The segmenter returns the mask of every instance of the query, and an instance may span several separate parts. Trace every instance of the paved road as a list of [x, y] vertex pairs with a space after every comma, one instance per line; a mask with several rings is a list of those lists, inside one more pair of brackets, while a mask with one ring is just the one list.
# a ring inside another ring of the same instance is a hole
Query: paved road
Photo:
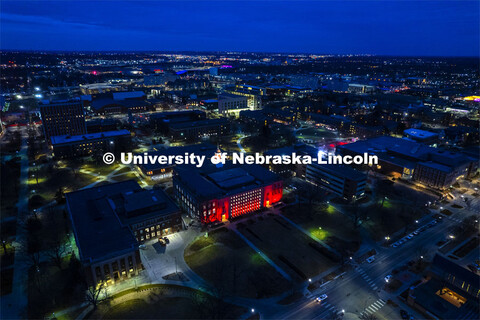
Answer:
[[[432, 258], [434, 254], [438, 249], [436, 243], [446, 238], [451, 228], [465, 217], [475, 213], [463, 208], [461, 209], [452, 209], [453, 213], [450, 217], [421, 233], [400, 247], [395, 248], [376, 246], [377, 255], [375, 260], [372, 264], [365, 263], [358, 265], [354, 265], [352, 270], [348, 272], [343, 277], [328, 283], [310, 297], [296, 304], [285, 310], [272, 314], [272, 318], [288, 319], [292, 318], [303, 319], [320, 319], [331, 318], [337, 314], [341, 314], [343, 309], [350, 318], [363, 314], [374, 314], [380, 319], [394, 319], [399, 318], [399, 309], [392, 307], [386, 303], [388, 299], [396, 299], [396, 295], [408, 288], [408, 282], [393, 295], [389, 294], [383, 290], [385, 283], [384, 278], [387, 274], [391, 274], [392, 270], [399, 267], [416, 258], [416, 252], [419, 252], [419, 248], [429, 253], [426, 259]], [[322, 303], [315, 303], [313, 298], [323, 293], [329, 294], [327, 300]], [[421, 223], [428, 223], [427, 219]], [[463, 200], [456, 199], [455, 202]]]

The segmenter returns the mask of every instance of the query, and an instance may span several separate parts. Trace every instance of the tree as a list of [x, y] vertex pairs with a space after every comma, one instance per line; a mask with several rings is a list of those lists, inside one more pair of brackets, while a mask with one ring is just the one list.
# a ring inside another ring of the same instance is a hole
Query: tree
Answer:
[[49, 248], [46, 253], [46, 255], [50, 258], [54, 265], [58, 267], [61, 271], [62, 268], [63, 258], [66, 252], [66, 249], [63, 240], [63, 239], [58, 238], [60, 239], [56, 239], [49, 242]]
[[95, 286], [89, 286], [86, 293], [85, 298], [86, 302], [87, 302], [92, 305], [94, 309], [96, 309], [99, 303], [108, 299], [107, 292], [105, 285], [103, 281], [101, 282]]

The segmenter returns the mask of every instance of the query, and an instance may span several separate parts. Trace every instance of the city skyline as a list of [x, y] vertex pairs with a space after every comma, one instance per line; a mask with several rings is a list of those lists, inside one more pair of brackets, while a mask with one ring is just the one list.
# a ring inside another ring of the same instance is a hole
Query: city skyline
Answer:
[[95, 2], [87, 1], [51, 2], [32, 1], [20, 2], [3, 1], [2, 6], [1, 26], [2, 50], [67, 51], [195, 51], [203, 52], [218, 51], [335, 54], [365, 54], [395, 56], [478, 56], [479, 48], [479, 3], [475, 1], [454, 2], [446, 1], [431, 2], [391, 1], [381, 3], [374, 1], [334, 2], [330, 1], [298, 2], [252, 2], [242, 3], [231, 1], [226, 3], [212, 2], [185, 2], [175, 3], [163, 1], [135, 2]]

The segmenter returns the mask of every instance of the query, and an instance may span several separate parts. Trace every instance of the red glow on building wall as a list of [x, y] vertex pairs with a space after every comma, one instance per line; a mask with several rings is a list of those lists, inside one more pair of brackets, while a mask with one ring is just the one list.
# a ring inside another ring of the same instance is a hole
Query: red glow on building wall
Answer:
[[263, 206], [266, 207], [278, 202], [281, 200], [283, 193], [283, 186], [282, 182], [277, 182], [277, 183], [267, 186], [264, 189], [264, 193]]

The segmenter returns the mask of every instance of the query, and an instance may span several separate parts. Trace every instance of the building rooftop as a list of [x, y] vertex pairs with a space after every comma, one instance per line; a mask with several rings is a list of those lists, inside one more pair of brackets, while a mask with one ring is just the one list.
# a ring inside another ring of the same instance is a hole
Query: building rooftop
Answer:
[[116, 137], [126, 135], [130, 135], [130, 131], [124, 129], [122, 130], [110, 131], [95, 133], [80, 135], [75, 135], [73, 136], [69, 135], [55, 136], [51, 137], [52, 145], [57, 145], [61, 144], [78, 142], [98, 139]]
[[140, 187], [136, 181], [129, 180], [102, 186], [84, 189], [66, 194], [67, 206], [70, 213], [81, 260], [101, 260], [121, 253], [136, 249], [137, 243], [128, 225], [137, 223], [153, 217], [159, 217], [179, 212], [178, 206], [160, 189], [145, 190]]
[[438, 134], [436, 133], [431, 132], [423, 130], [411, 128], [409, 129], [404, 130], [404, 134], [419, 139], [427, 139], [432, 138], [438, 136]]
[[243, 192], [273, 183], [281, 180], [278, 176], [270, 171], [259, 165], [245, 165], [243, 166], [233, 165], [230, 161], [223, 166], [219, 168], [209, 163], [205, 164], [202, 168], [179, 166], [175, 168], [176, 175], [175, 178], [180, 180], [185, 184], [196, 194], [201, 198], [224, 197], [233, 194]]
[[145, 93], [141, 91], [131, 91], [127, 92], [114, 92], [112, 95], [114, 100], [120, 100], [136, 98], [141, 98], [145, 97]]
[[92, 261], [99, 260], [125, 252], [131, 251], [136, 249], [136, 241], [128, 226], [122, 224], [115, 213], [108, 201], [108, 196], [130, 190], [138, 190], [142, 188], [133, 180], [132, 180], [96, 187], [84, 189], [66, 194], [67, 206], [70, 214], [81, 261]]
[[218, 119], [208, 119], [196, 121], [188, 121], [174, 122], [169, 125], [170, 129], [179, 130], [185, 129], [188, 128], [196, 128], [204, 126], [221, 125], [226, 125], [228, 122], [228, 120], [224, 118], [220, 118]]

